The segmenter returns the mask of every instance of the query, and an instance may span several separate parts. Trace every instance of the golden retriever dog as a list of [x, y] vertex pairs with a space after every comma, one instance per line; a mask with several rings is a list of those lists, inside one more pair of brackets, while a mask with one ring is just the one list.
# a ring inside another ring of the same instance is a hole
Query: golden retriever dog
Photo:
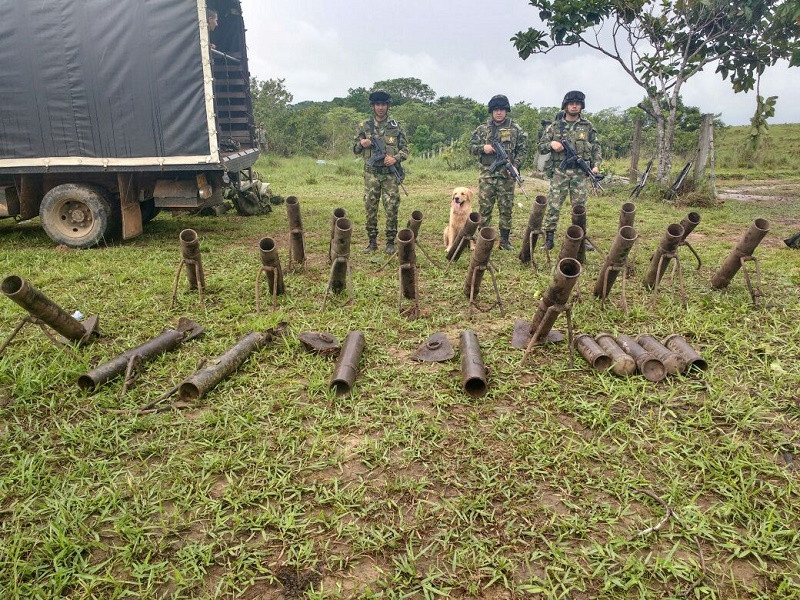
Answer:
[[465, 187], [458, 187], [453, 189], [450, 206], [449, 222], [443, 233], [443, 240], [447, 251], [449, 251], [451, 246], [454, 242], [458, 233], [463, 227], [468, 217], [472, 210], [471, 205], [474, 192], [470, 189]]

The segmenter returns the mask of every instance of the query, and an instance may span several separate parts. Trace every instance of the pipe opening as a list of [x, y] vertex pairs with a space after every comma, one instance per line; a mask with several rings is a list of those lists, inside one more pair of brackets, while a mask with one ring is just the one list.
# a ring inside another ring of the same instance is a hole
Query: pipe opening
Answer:
[[624, 240], [632, 241], [636, 239], [637, 235], [635, 228], [628, 226], [624, 226], [619, 229], [619, 234]]
[[200, 397], [200, 391], [196, 385], [190, 382], [186, 382], [181, 384], [179, 390], [179, 396], [181, 400], [192, 400], [196, 399]]
[[676, 237], [680, 238], [683, 234], [684, 230], [680, 224], [675, 223], [668, 225], [667, 231], [670, 236]]
[[547, 200], [546, 196], [545, 196], [540, 195], [535, 198], [535, 203], [541, 206], [546, 206], [548, 201]]
[[702, 371], [706, 371], [708, 368], [708, 364], [703, 358], [699, 358], [690, 362], [687, 366], [687, 372], [693, 370]]
[[340, 207], [335, 209], [334, 208], [333, 215], [336, 219], [343, 218], [346, 216], [346, 210], [343, 208]]
[[754, 223], [757, 228], [762, 231], [769, 231], [770, 225], [769, 221], [767, 219], [761, 218], [757, 218]]
[[351, 231], [352, 227], [352, 223], [351, 223], [350, 219], [346, 218], [347, 217], [343, 217], [336, 220], [336, 229], [345, 232]]
[[285, 199], [286, 204], [291, 205], [295, 205], [299, 202], [297, 197], [295, 196], [290, 196]]
[[577, 205], [573, 207], [572, 212], [573, 215], [581, 216], [586, 214], [586, 206]]
[[581, 272], [581, 267], [580, 263], [577, 259], [571, 258], [563, 258], [558, 264], [558, 269], [564, 276], [569, 277], [577, 277]]
[[398, 232], [397, 237], [398, 241], [407, 243], [413, 241], [414, 237], [413, 231], [409, 229], [403, 229]]
[[481, 221], [481, 217], [480, 213], [476, 212], [471, 212], [469, 215], [468, 220], [474, 223], [479, 224]]
[[570, 225], [566, 231], [566, 235], [569, 239], [580, 241], [584, 236], [584, 230], [578, 225]]
[[78, 380], [77, 384], [81, 390], [86, 391], [93, 391], [96, 385], [95, 382], [92, 378], [87, 375], [81, 375]]
[[622, 212], [627, 213], [634, 213], [636, 208], [634, 203], [628, 202], [627, 202], [622, 205]]
[[411, 219], [414, 221], [422, 221], [423, 219], [423, 214], [422, 212], [418, 210], [414, 210], [411, 214]]
[[12, 295], [18, 292], [22, 288], [23, 280], [20, 276], [12, 275], [5, 278], [2, 283], [2, 291], [8, 295]]
[[261, 239], [259, 243], [259, 247], [262, 252], [269, 252], [275, 249], [275, 242], [271, 237], [266, 237]]
[[645, 360], [640, 369], [645, 378], [652, 382], [657, 382], [663, 380], [666, 375], [666, 371], [662, 362], [654, 358], [650, 358]]
[[179, 235], [180, 241], [187, 244], [192, 243], [197, 241], [198, 235], [196, 231], [192, 229], [186, 229], [181, 231]]
[[343, 380], [333, 380], [330, 385], [330, 389], [334, 391], [336, 395], [342, 395], [350, 392], [351, 388], [347, 382]]
[[602, 371], [606, 371], [610, 369], [613, 363], [612, 359], [606, 355], [601, 355], [596, 357], [592, 365], [596, 370]]
[[695, 225], [699, 224], [701, 220], [701, 216], [699, 213], [695, 212], [690, 212], [687, 216], [687, 220], [691, 223]]
[[478, 378], [471, 378], [464, 382], [463, 388], [465, 392], [471, 397], [476, 398], [483, 396], [486, 392], [486, 384], [482, 379]]
[[480, 230], [480, 237], [487, 241], [494, 241], [497, 236], [496, 230], [492, 227], [485, 227]]

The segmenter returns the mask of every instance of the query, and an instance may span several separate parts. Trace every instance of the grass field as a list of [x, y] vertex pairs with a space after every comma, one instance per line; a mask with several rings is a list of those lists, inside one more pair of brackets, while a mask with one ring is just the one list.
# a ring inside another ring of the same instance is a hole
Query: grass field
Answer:
[[[629, 316], [620, 309], [618, 283], [604, 311], [590, 293], [602, 260], [590, 252], [580, 283], [584, 300], [573, 307], [575, 330], [584, 332], [683, 334], [710, 364], [704, 374], [671, 377], [660, 383], [595, 372], [578, 356], [572, 369], [566, 344], [537, 348], [527, 364], [509, 344], [514, 318], [531, 319], [551, 275], [519, 265], [515, 253], [492, 252], [505, 312], [469, 312], [463, 288], [468, 256], [444, 273], [418, 256], [422, 317], [411, 322], [397, 313], [397, 268], [376, 272], [381, 260], [360, 253], [365, 241], [360, 166], [348, 158], [323, 164], [301, 158], [260, 164], [276, 192], [300, 198], [309, 260], [306, 269], [287, 271], [277, 313], [254, 314], [254, 288], [260, 237], [275, 237], [286, 269], [288, 233], [285, 206], [264, 217], [157, 217], [136, 240], [87, 251], [57, 250], [37, 224], [0, 223], [0, 273], [24, 276], [67, 310], [100, 315], [104, 337], [70, 355], [52, 346], [37, 328], [25, 329], [0, 360], [0, 597], [5, 598], [509, 598], [800, 598], [800, 294], [800, 251], [786, 248], [781, 239], [800, 230], [798, 188], [701, 209], [702, 221], [689, 239], [704, 261], [698, 273], [689, 252], [681, 251], [689, 307], [682, 309], [677, 285], [666, 284], [655, 298], [641, 284], [647, 260], [669, 223], [678, 222], [690, 211], [644, 195], [637, 203], [637, 274], [627, 282]], [[198, 401], [153, 414], [116, 413], [150, 403], [250, 330], [264, 330], [284, 320], [290, 324], [285, 340], [250, 357], [240, 370]], [[206, 335], [150, 363], [122, 399], [120, 378], [87, 395], [75, 385], [79, 374], [173, 325], [185, 315], [206, 327]], [[414, 208], [424, 212], [420, 241], [440, 261], [451, 187], [476, 184], [477, 172], [436, 171], [437, 162], [411, 162], [400, 212], [402, 224]], [[475, 329], [489, 373], [487, 395], [474, 400], [461, 391], [459, 357], [442, 364], [415, 364], [408, 357], [430, 334], [442, 330], [456, 346], [462, 330]], [[759, 249], [765, 306], [754, 308], [740, 272], [725, 292], [710, 290], [709, 277], [756, 217], [768, 218], [772, 227]], [[335, 360], [303, 352], [295, 336], [306, 330], [325, 330], [343, 339], [349, 330], [362, 330], [367, 342], [353, 393], [338, 398], [327, 387]], [[329, 268], [326, 259], [331, 211], [340, 205], [353, 218], [354, 307], [337, 297], [321, 312]], [[182, 279], [176, 307], [170, 310], [172, 283], [179, 258], [178, 232], [189, 227], [200, 233], [207, 286], [203, 306]], [[602, 250], [609, 249], [628, 188], [590, 199], [589, 234]], [[0, 303], [0, 334], [7, 335], [24, 312], [5, 298]], [[518, 247], [529, 209], [516, 207], [513, 243]], [[545, 191], [543, 182], [526, 182], [530, 196]], [[492, 288], [486, 280], [479, 296], [487, 304]]]

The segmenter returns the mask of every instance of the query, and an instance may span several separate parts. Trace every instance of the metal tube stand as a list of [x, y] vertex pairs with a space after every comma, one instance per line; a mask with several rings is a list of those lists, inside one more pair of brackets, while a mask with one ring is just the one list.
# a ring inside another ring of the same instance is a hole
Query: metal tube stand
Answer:
[[338, 263], [344, 262], [346, 265], [346, 282], [349, 298], [349, 299], [345, 304], [346, 307], [354, 304], [354, 296], [352, 278], [352, 268], [348, 258], [340, 256], [333, 261], [328, 284], [326, 288], [324, 299], [321, 311], [324, 311], [326, 307], [329, 294], [331, 290], [331, 284], [333, 280], [334, 271]]
[[272, 273], [273, 281], [272, 289], [273, 311], [277, 308], [277, 293], [278, 287], [277, 283], [278, 273], [278, 269], [271, 266], [262, 266], [257, 273], [255, 281], [255, 294], [256, 312], [261, 313], [260, 302], [260, 294], [261, 274], [263, 273], [267, 274]]
[[550, 306], [542, 319], [536, 331], [532, 336], [524, 353], [520, 364], [524, 365], [529, 355], [535, 346], [546, 344], [546, 336], [540, 341], [538, 339], [542, 332], [543, 325], [548, 319], [548, 314], [557, 313], [566, 313], [567, 322], [568, 340], [570, 351], [570, 368], [574, 368], [574, 342], [572, 322], [571, 307], [571, 304], [557, 305]]
[[680, 289], [682, 308], [687, 309], [687, 300], [685, 290], [682, 268], [677, 252], [664, 252], [659, 258], [656, 273], [657, 275], [653, 291], [653, 297], [655, 297], [658, 293], [660, 283], [663, 276], [657, 276], [661, 271], [662, 262], [666, 259], [674, 259], [675, 263], [673, 269], [677, 271]]
[[[417, 272], [416, 265], [408, 264], [398, 266], [398, 313], [402, 316], [406, 316], [410, 320], [414, 320], [420, 315], [419, 300], [419, 293]], [[408, 270], [413, 269], [412, 275], [413, 279], [414, 297], [412, 301], [412, 305], [404, 310], [402, 308], [403, 296], [402, 277], [403, 270]]]
[[182, 258], [179, 263], [174, 282], [172, 296], [171, 304], [170, 308], [174, 308], [176, 300], [180, 274], [184, 265], [186, 265], [187, 270], [193, 267], [198, 283], [197, 288], [201, 305], [204, 305], [203, 294], [203, 285], [200, 284], [201, 280], [202, 267], [200, 262], [190, 259]]
[[[761, 287], [760, 260], [753, 256], [741, 256], [740, 261], [741, 267], [744, 274], [746, 283], [754, 306], [759, 306], [759, 299], [764, 297]], [[748, 269], [747, 270], [746, 263], [751, 261], [755, 263], [755, 272], [756, 286], [755, 291], [752, 285]]]
[[[473, 307], [477, 308], [480, 312], [488, 312], [496, 306], [500, 309], [501, 316], [505, 316], [505, 312], [499, 292], [495, 274], [495, 269], [490, 262], [489, 264], [476, 266], [471, 279], [470, 284], [469, 309], [469, 316], [471, 316]], [[475, 284], [478, 271], [485, 271], [488, 270], [492, 281], [496, 299], [495, 303], [486, 308], [481, 307], [474, 298], [475, 292]]]

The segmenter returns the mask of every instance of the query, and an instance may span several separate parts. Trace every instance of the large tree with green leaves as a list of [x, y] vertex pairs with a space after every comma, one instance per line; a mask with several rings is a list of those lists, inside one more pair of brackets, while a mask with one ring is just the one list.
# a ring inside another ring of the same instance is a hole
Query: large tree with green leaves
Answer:
[[679, 95], [683, 84], [705, 67], [714, 65], [723, 78], [729, 78], [736, 92], [752, 89], [758, 75], [781, 59], [789, 59], [792, 66], [800, 65], [798, 50], [799, 25], [791, 8], [798, 0], [583, 0], [579, 2], [560, 0], [529, 0], [530, 5], [538, 9], [542, 27], [519, 32], [512, 40], [521, 58], [526, 59], [532, 54], [548, 52], [560, 46], [583, 46], [591, 48], [616, 61], [635, 83], [645, 90], [648, 101], [639, 105], [653, 118], [657, 128], [658, 177], [660, 182], [669, 177]]

